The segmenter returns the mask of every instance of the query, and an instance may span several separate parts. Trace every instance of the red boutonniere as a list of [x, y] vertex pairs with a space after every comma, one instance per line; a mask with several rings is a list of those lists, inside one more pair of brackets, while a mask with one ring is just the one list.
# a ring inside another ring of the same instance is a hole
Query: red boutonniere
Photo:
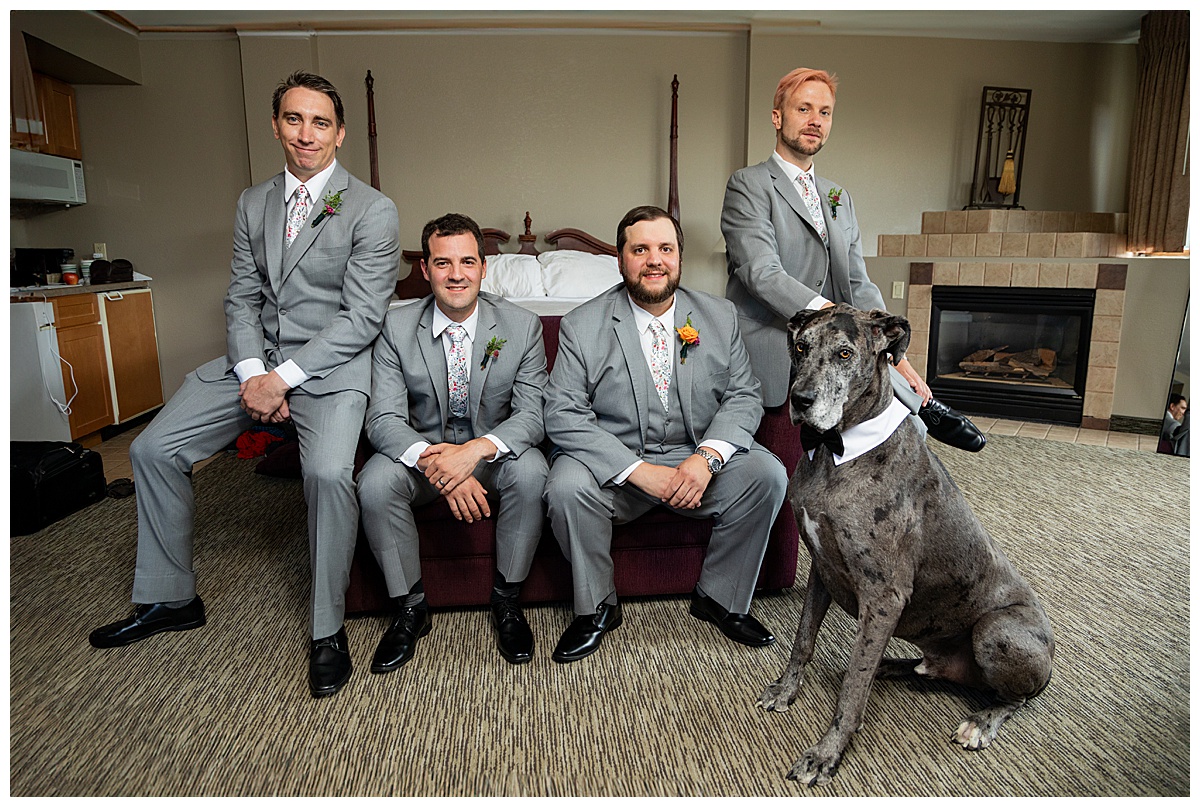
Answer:
[[700, 345], [700, 339], [698, 330], [692, 325], [689, 312], [685, 324], [682, 328], [676, 328], [677, 333], [681, 342], [680, 355], [680, 360], [681, 364], [686, 363], [686, 359], [690, 347]]
[[837, 209], [840, 205], [840, 197], [844, 190], [835, 187], [830, 189], [828, 193], [828, 200], [831, 212], [832, 218], [836, 220], [837, 214]]
[[506, 343], [507, 339], [501, 339], [494, 337], [487, 343], [485, 350], [485, 354], [481, 364], [481, 370], [485, 369], [489, 360], [498, 358], [501, 350]]
[[313, 220], [312, 226], [315, 227], [322, 221], [324, 217], [333, 215], [339, 211], [342, 202], [341, 197], [341, 190], [336, 193], [327, 193], [322, 200], [323, 209]]

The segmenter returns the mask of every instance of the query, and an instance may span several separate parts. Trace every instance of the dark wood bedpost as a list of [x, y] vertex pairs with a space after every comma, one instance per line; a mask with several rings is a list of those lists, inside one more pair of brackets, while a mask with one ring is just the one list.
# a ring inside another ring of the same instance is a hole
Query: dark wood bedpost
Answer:
[[366, 76], [368, 119], [368, 132], [370, 167], [370, 181], [373, 188], [380, 191], [380, 184], [377, 147], [377, 137], [373, 90], [374, 79], [369, 69]]
[[671, 84], [672, 92], [671, 107], [670, 148], [670, 169], [668, 212], [678, 223], [680, 220], [680, 214], [678, 184], [678, 156], [677, 152], [678, 130], [678, 78], [676, 73]]

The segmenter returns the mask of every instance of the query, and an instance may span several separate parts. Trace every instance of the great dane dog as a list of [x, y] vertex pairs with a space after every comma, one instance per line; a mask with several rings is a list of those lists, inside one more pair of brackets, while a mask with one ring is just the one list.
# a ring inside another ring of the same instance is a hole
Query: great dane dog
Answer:
[[[757, 704], [768, 710], [784, 711], [796, 697], [831, 599], [857, 620], [857, 633], [833, 719], [825, 735], [796, 762], [787, 777], [811, 785], [830, 782], [853, 735], [860, 728], [873, 679], [914, 674], [947, 680], [995, 692], [995, 702], [964, 720], [949, 740], [973, 751], [989, 746], [1001, 724], [1049, 683], [1054, 647], [1052, 628], [1034, 592], [976, 518], [940, 461], [927, 447], [908, 416], [893, 409], [887, 362], [901, 360], [911, 338], [908, 321], [883, 311], [863, 312], [841, 303], [828, 309], [800, 312], [788, 322], [791, 359], [790, 416], [816, 446], [810, 460], [802, 457], [789, 485], [789, 500], [812, 560], [802, 612], [790, 659], [781, 677], [765, 689]], [[846, 437], [841, 459], [850, 455], [851, 428], [869, 422], [855, 437], [882, 421], [893, 423], [901, 423], [880, 445], [838, 465], [834, 450], [816, 438]], [[920, 647], [922, 659], [884, 659], [885, 646], [894, 635]]]

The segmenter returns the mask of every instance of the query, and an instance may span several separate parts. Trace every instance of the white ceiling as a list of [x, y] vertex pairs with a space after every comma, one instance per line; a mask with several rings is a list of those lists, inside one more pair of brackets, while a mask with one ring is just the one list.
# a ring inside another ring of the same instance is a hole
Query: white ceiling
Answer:
[[722, 11], [648, 11], [614, 10], [570, 11], [547, 9], [528, 11], [491, 10], [441, 11], [298, 11], [294, 9], [268, 10], [132, 10], [111, 12], [144, 32], [224, 30], [282, 31], [361, 30], [468, 25], [518, 27], [524, 24], [533, 27], [648, 27], [657, 29], [721, 27], [778, 26], [816, 35], [865, 35], [941, 37], [971, 39], [1108, 43], [1136, 43], [1144, 10], [1093, 11], [909, 10], [870, 11], [866, 10], [815, 11], [806, 10]]

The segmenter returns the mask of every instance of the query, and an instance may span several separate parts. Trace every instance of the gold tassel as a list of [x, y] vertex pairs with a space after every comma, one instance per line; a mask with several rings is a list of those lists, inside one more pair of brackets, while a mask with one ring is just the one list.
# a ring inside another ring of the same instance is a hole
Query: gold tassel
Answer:
[[1012, 150], [1007, 150], [1002, 172], [997, 189], [1000, 194], [1006, 195], [1010, 195], [1014, 193], [1016, 189], [1014, 156]]

